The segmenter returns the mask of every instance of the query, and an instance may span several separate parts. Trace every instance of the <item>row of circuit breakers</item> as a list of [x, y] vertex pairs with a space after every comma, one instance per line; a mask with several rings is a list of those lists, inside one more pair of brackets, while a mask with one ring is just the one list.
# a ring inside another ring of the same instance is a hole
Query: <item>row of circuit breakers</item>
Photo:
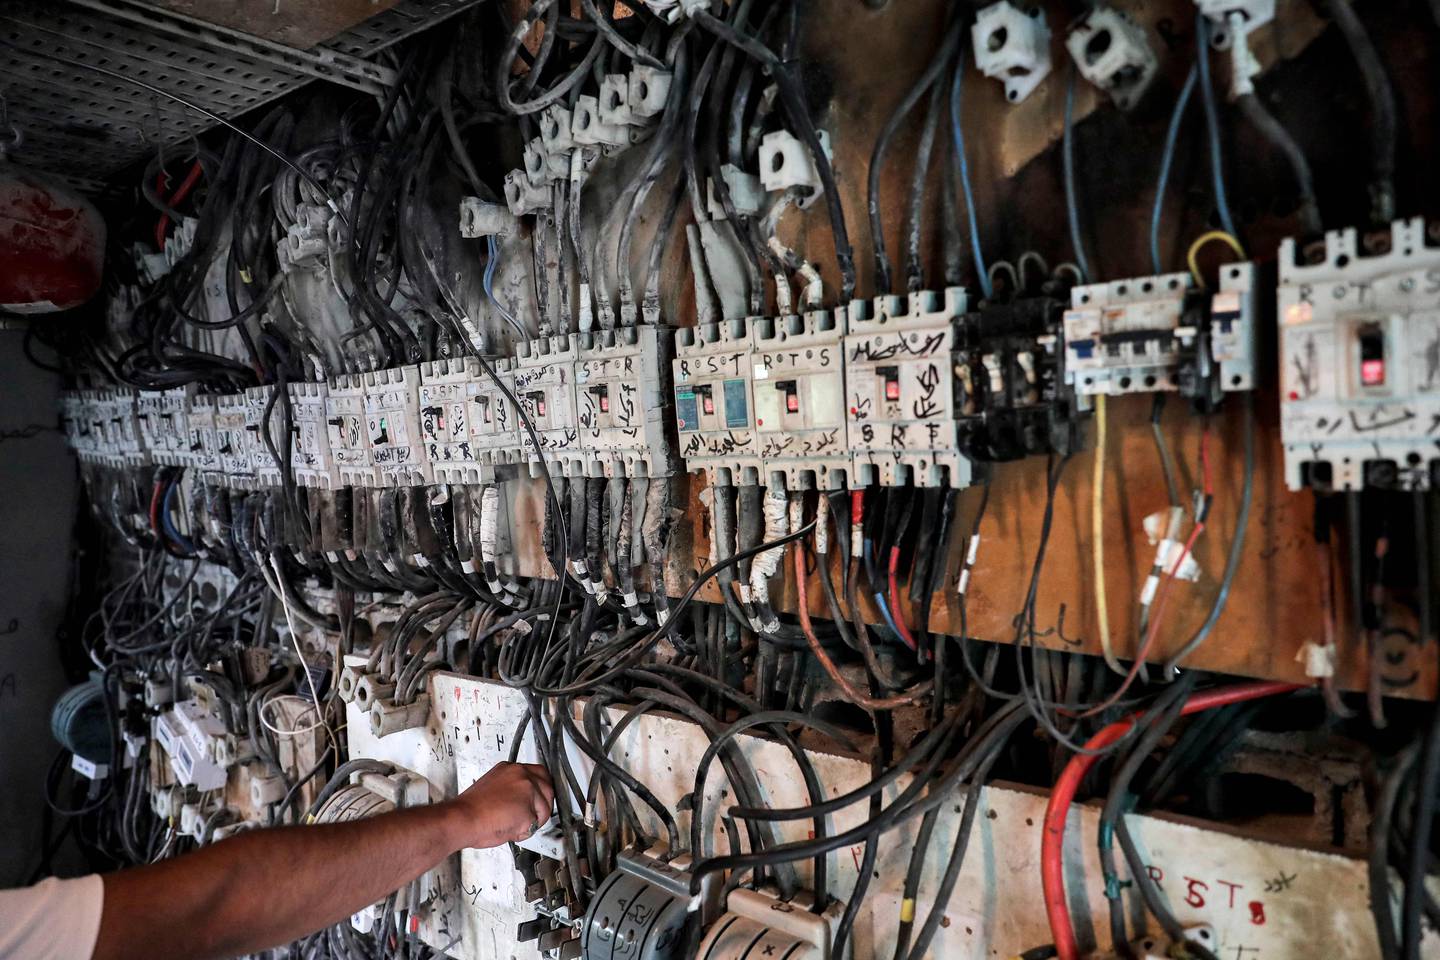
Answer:
[[[1079, 449], [1079, 418], [1097, 394], [1176, 392], [1208, 410], [1226, 393], [1255, 387], [1258, 292], [1252, 263], [1224, 265], [1218, 292], [1202, 290], [1184, 272], [1073, 287], [1067, 302], [1043, 296], [972, 307], [963, 289], [882, 298], [794, 316], [729, 320], [675, 331], [647, 324], [520, 343], [514, 360], [461, 357], [289, 386], [289, 423], [268, 385], [233, 395], [105, 390], [71, 392], [64, 399], [65, 430], [83, 460], [115, 466], [154, 464], [190, 467], [210, 482], [245, 489], [279, 484], [287, 428], [292, 473], [300, 486], [323, 488], [492, 482], [499, 468], [518, 463], [571, 476], [669, 476], [679, 463], [717, 483], [783, 482], [792, 489], [874, 484], [967, 485], [974, 464]], [[1431, 245], [1422, 221], [1393, 223], [1388, 253], [1361, 256], [1354, 230], [1328, 234], [1323, 260], [1299, 266], [1292, 240], [1281, 246], [1279, 299], [1282, 429], [1288, 485], [1333, 489], [1429, 487], [1440, 426], [1440, 247]]]

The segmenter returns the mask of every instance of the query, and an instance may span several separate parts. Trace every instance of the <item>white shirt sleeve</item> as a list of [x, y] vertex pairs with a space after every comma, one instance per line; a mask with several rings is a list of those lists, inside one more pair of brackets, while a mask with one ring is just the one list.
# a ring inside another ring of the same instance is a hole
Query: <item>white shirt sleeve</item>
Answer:
[[47, 879], [31, 887], [0, 891], [0, 960], [89, 960], [92, 956], [98, 935], [104, 900], [104, 882], [97, 873], [73, 879]]

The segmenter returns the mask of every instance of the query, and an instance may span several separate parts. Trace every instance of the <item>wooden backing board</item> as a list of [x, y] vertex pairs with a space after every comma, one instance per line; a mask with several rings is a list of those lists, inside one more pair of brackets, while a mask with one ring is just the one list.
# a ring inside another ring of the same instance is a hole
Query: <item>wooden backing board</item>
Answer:
[[[1265, 318], [1255, 408], [1256, 472], [1242, 561], [1227, 603], [1211, 634], [1186, 662], [1196, 669], [1307, 683], [1302, 651], [1328, 635], [1322, 605], [1326, 565], [1313, 535], [1314, 497], [1284, 489], [1273, 368], [1273, 329]], [[853, 0], [821, 0], [807, 14], [803, 40], [812, 64], [811, 87], [830, 103], [820, 122], [832, 133], [836, 170], [864, 295], [873, 289], [865, 178], [876, 133], [924, 66], [943, 29], [945, 4], [922, 0], [871, 10]], [[978, 211], [990, 261], [1035, 247], [1053, 263], [1071, 256], [1057, 171], [1067, 63], [1057, 59], [1054, 72], [1023, 104], [1006, 104], [998, 82], [967, 74], [964, 115]], [[1077, 162], [1096, 241], [1092, 254], [1107, 278], [1148, 273], [1145, 236], [1161, 137], [1171, 101], [1190, 64], [1194, 9], [1190, 3], [1166, 0], [1135, 8], [1161, 55], [1161, 74], [1146, 105], [1123, 118], [1086, 83], [1077, 90], [1077, 123], [1089, 113], [1146, 160], [1120, 167], [1117, 155], [1080, 135]], [[1150, 423], [1150, 398], [1134, 396], [1110, 400], [1104, 499], [1104, 567], [1112, 647], [1117, 657], [1132, 657], [1137, 649], [1137, 600], [1155, 555], [1142, 521], [1168, 503]], [[964, 629], [974, 639], [1011, 643], [1038, 549], [1045, 504], [1046, 463], [1036, 460], [995, 467]], [[1092, 453], [1074, 455], [1061, 476], [1037, 599], [1034, 642], [1049, 649], [1096, 654], [1101, 648], [1095, 601], [1091, 514]], [[1199, 581], [1173, 584], [1149, 660], [1159, 662], [1181, 647], [1205, 619], [1214, 602], [1236, 521], [1243, 473], [1242, 403], [1232, 396], [1208, 424], [1215, 500], [1206, 529], [1195, 544]], [[1387, 612], [1388, 626], [1375, 640], [1376, 681], [1384, 693], [1406, 697], [1433, 697], [1438, 675], [1427, 645], [1417, 640], [1413, 612], [1396, 602]], [[915, 115], [895, 139], [881, 179], [881, 216], [894, 269], [903, 278], [906, 192], [919, 122]], [[707, 525], [697, 496], [704, 480], [691, 476], [677, 500], [686, 510], [676, 528], [666, 582], [671, 595], [683, 592], [706, 557]], [[1253, 38], [1255, 52], [1266, 65], [1301, 57], [1323, 27], [1304, 3], [1281, 0], [1276, 23]], [[1172, 397], [1161, 430], [1177, 462], [1182, 502], [1200, 485], [1200, 446], [1208, 423]], [[1367, 640], [1352, 627], [1345, 579], [1336, 578], [1336, 683], [1342, 689], [1363, 690], [1371, 680]], [[836, 288], [831, 230], [823, 201], [782, 221], [784, 239], [819, 266], [833, 300]], [[955, 580], [980, 491], [964, 491], [948, 549], [946, 585], [932, 607], [932, 629], [954, 635], [961, 631]], [[515, 538], [522, 573], [549, 573], [538, 547], [544, 485], [527, 481], [517, 484]], [[1204, 228], [1203, 214], [1176, 189], [1167, 209], [1161, 251], [1173, 269], [1186, 242]], [[682, 326], [694, 322], [691, 282], [681, 243], [674, 243], [666, 267], [667, 313]], [[1291, 224], [1271, 217], [1254, 222], [1248, 234], [1256, 259], [1268, 262]], [[922, 247], [932, 287], [939, 275], [938, 203], [928, 205]], [[788, 564], [772, 589], [779, 607], [794, 611]], [[937, 153], [926, 197], [938, 197], [944, 156]], [[809, 588], [813, 613], [826, 615], [817, 582]], [[1227, 137], [1245, 134], [1239, 118], [1227, 112]], [[1247, 157], [1247, 170], [1276, 162], [1258, 155]], [[1051, 16], [1057, 58], [1064, 27]], [[1202, 185], [1204, 173], [1189, 169], [1184, 180]], [[880, 618], [866, 599], [863, 614], [873, 624]], [[700, 598], [718, 600], [712, 584]]]

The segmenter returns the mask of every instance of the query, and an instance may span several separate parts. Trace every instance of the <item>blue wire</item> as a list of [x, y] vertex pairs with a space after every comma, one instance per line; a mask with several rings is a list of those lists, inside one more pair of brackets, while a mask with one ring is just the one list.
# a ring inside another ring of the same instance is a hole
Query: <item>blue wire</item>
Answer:
[[1182, 121], [1197, 82], [1198, 64], [1191, 68], [1172, 113], [1167, 132], [1151, 218], [1149, 241], [1153, 272], [1158, 275], [1163, 272], [1159, 246], [1159, 233], [1163, 209], [1164, 197], [1172, 167]]
[[950, 111], [952, 133], [962, 186], [966, 202], [971, 245], [979, 282], [985, 298], [990, 299], [993, 295], [992, 286], [983, 256], [967, 159], [961, 118], [966, 44], [962, 41], [951, 86]]
[[1206, 120], [1214, 198], [1223, 229], [1233, 237], [1239, 238], [1228, 204], [1225, 188], [1218, 113], [1210, 71], [1209, 56], [1209, 25], [1204, 13], [1197, 13], [1196, 39], [1197, 45], [1197, 63]]
[[1079, 219], [1074, 170], [1073, 129], [1073, 115], [1077, 72], [1072, 65], [1067, 86], [1065, 103], [1062, 148], [1062, 161], [1069, 231], [1076, 262], [1083, 279], [1088, 281], [1092, 275], [1080, 233]]
[[173, 498], [179, 487], [178, 477], [171, 481], [164, 494], [160, 514], [162, 528], [166, 535], [181, 546], [188, 555], [196, 552], [192, 543], [174, 526], [170, 513]]
[[487, 238], [488, 257], [483, 277], [483, 287], [487, 297], [499, 312], [506, 322], [513, 326], [517, 325], [515, 318], [500, 302], [493, 292], [493, 279], [500, 260], [498, 243], [493, 235]]

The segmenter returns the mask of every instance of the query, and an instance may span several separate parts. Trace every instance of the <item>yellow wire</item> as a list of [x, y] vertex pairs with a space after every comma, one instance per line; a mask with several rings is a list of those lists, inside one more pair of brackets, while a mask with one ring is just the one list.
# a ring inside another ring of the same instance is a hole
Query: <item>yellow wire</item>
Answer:
[[1198, 252], [1209, 243], [1217, 241], [1223, 242], [1231, 248], [1239, 258], [1244, 259], [1246, 255], [1239, 241], [1231, 234], [1223, 230], [1211, 230], [1199, 236], [1190, 246], [1187, 253], [1187, 263], [1190, 271], [1197, 285], [1204, 288], [1205, 284], [1197, 263]]
[[1110, 669], [1123, 675], [1124, 671], [1111, 649], [1111, 638], [1108, 620], [1108, 607], [1104, 571], [1103, 530], [1104, 526], [1103, 501], [1105, 467], [1104, 463], [1107, 431], [1106, 394], [1097, 394], [1095, 412], [1096, 432], [1092, 479], [1092, 578], [1094, 585], [1096, 614], [1103, 657]]

